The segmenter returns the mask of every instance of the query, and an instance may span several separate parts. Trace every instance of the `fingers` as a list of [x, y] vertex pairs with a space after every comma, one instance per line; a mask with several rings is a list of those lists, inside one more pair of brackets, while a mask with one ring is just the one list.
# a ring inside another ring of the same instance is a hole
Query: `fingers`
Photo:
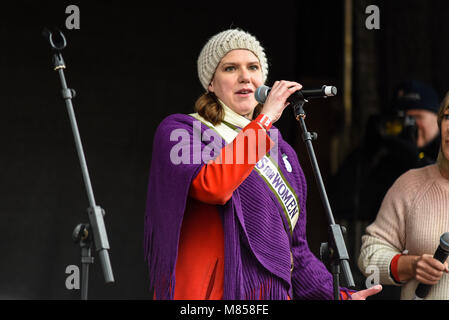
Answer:
[[[441, 277], [441, 276], [435, 276], [424, 273], [417, 273], [416, 276], [416, 280], [421, 283], [430, 285], [434, 285], [438, 283]], [[442, 271], [441, 274], [442, 275]]]
[[365, 290], [362, 291], [364, 291], [363, 296], [364, 294], [365, 298], [372, 295], [379, 293], [382, 289], [382, 286], [379, 284]]
[[285, 100], [293, 93], [301, 89], [302, 85], [296, 82], [281, 80], [283, 81], [276, 81], [273, 86], [271, 90], [270, 95], [276, 96], [283, 100]]
[[428, 254], [425, 254], [421, 256], [421, 257], [417, 262], [417, 268], [421, 268], [431, 273], [436, 276], [442, 272], [445, 268], [444, 264], [437, 260], [433, 258], [434, 257]]
[[301, 89], [302, 85], [296, 82], [283, 80], [281, 81], [276, 81], [273, 85], [269, 94], [263, 106], [262, 113], [269, 115], [273, 122], [277, 121], [280, 117], [282, 115], [283, 111], [289, 103], [287, 101], [288, 97], [293, 93]]
[[276, 81], [273, 86], [272, 89], [275, 89], [279, 87], [285, 86], [290, 87], [294, 86], [298, 86], [302, 88], [302, 85], [296, 82], [292, 81], [280, 80], [282, 81]]
[[444, 264], [439, 261], [435, 259], [430, 255], [424, 253], [418, 260], [416, 264], [416, 274], [415, 276], [416, 280], [422, 283], [432, 285], [438, 283], [442, 276], [444, 271], [448, 272], [447, 271], [447, 263]]
[[382, 286], [379, 284], [367, 289], [359, 291], [353, 294], [352, 295], [352, 300], [366, 300], [367, 297], [377, 294], [382, 290]]

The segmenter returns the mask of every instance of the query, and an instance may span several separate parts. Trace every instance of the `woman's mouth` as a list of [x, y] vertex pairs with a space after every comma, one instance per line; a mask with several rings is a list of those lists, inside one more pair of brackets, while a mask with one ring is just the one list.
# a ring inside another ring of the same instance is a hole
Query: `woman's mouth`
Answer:
[[236, 94], [240, 96], [247, 97], [245, 96], [249, 96], [253, 94], [253, 90], [249, 89], [242, 89], [236, 92]]

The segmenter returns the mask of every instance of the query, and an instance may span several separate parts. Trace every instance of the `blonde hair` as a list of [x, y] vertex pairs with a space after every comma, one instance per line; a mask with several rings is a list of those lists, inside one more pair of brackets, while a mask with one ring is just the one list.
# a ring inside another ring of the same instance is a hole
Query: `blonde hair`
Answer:
[[[216, 96], [213, 92], [208, 92], [203, 94], [196, 100], [195, 105], [195, 111], [201, 116], [205, 119], [210, 122], [214, 125], [216, 125], [222, 122], [224, 118], [224, 111]], [[262, 109], [262, 105], [258, 104], [255, 108], [253, 114], [253, 119], [255, 119], [260, 113]]]

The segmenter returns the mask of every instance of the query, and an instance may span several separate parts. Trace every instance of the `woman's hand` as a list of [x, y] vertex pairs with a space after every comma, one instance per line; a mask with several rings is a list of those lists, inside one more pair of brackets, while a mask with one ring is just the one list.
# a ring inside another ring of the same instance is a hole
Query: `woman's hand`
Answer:
[[273, 123], [277, 121], [281, 116], [283, 111], [289, 104], [287, 101], [288, 97], [293, 93], [301, 89], [302, 85], [295, 82], [287, 81], [281, 80], [283, 81], [276, 81], [271, 89], [270, 93], [267, 98], [260, 113], [267, 115], [271, 119]]
[[433, 258], [433, 256], [429, 254], [424, 254], [418, 257], [415, 261], [414, 268], [414, 278], [421, 283], [431, 285], [437, 284], [440, 280], [444, 272], [448, 273], [448, 264], [446, 261], [444, 264], [437, 260]]
[[429, 254], [424, 254], [420, 256], [408, 255], [403, 255], [399, 258], [398, 263], [398, 274], [399, 280], [403, 282], [407, 281], [411, 279], [415, 279], [419, 282], [425, 284], [433, 285], [439, 282], [444, 272], [448, 273], [448, 264], [446, 261], [444, 264], [437, 260], [433, 258], [433, 256]]
[[366, 300], [366, 298], [370, 296], [378, 293], [382, 290], [382, 286], [380, 285], [376, 285], [372, 287], [371, 288], [359, 291], [351, 295], [351, 299], [354, 300]]

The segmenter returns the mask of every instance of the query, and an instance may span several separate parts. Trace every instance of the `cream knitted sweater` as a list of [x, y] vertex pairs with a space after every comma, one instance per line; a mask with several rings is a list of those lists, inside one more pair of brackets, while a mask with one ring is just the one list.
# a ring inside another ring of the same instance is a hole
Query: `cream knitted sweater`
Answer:
[[[367, 227], [366, 234], [362, 238], [362, 245], [358, 264], [361, 271], [367, 276], [371, 275], [373, 271], [372, 265], [379, 269], [379, 279], [381, 284], [399, 285], [390, 277], [390, 262], [394, 256], [407, 250], [410, 255], [433, 254], [438, 246], [440, 237], [443, 233], [449, 231], [449, 181], [442, 176], [437, 165], [431, 165], [423, 168], [410, 170], [399, 177], [387, 193], [383, 201], [375, 221]], [[432, 287], [426, 299], [449, 299], [449, 274], [444, 273], [439, 283]], [[401, 299], [413, 299], [415, 290], [418, 284], [417, 280], [411, 280], [403, 285], [401, 292]]]

